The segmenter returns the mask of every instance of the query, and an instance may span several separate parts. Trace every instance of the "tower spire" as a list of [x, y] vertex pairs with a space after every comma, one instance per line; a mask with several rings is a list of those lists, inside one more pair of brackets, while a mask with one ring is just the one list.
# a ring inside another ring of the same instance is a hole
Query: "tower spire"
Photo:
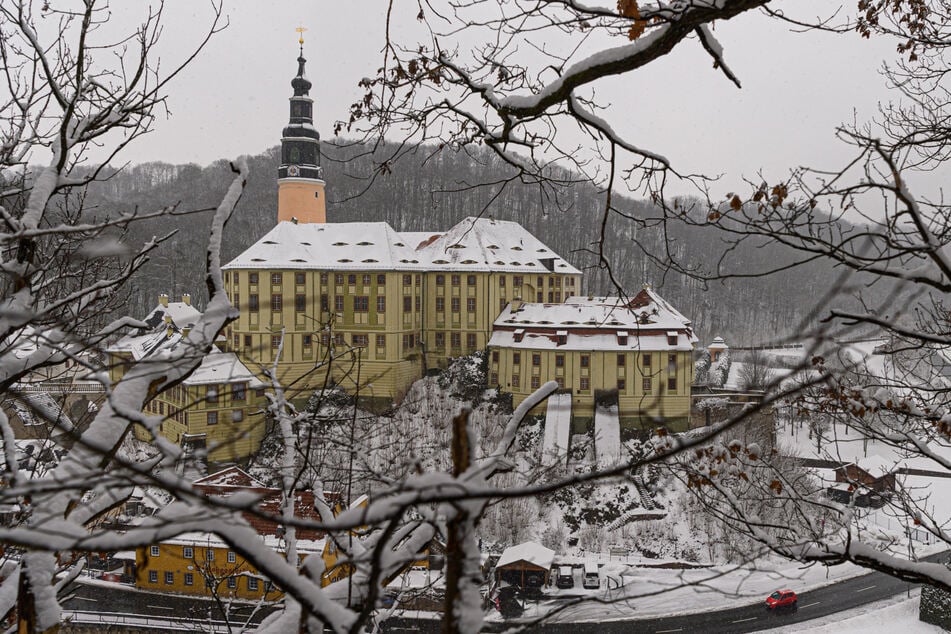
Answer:
[[303, 55], [303, 33], [307, 30], [302, 26], [295, 29], [299, 34], [300, 51], [297, 74], [290, 82], [294, 92], [290, 99], [290, 117], [282, 135], [282, 154], [278, 177], [278, 222], [292, 220], [304, 223], [326, 223], [326, 212], [324, 198], [324, 184], [320, 162], [320, 137], [313, 124], [313, 101], [309, 96], [309, 91], [312, 86], [305, 73], [306, 60]]

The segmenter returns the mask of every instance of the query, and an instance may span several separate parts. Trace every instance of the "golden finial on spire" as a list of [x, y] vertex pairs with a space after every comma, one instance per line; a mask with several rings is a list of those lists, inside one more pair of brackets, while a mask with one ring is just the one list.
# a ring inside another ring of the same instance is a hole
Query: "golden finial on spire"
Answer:
[[303, 33], [307, 31], [306, 27], [300, 26], [295, 29], [295, 31], [299, 33], [299, 44], [302, 46], [304, 42]]

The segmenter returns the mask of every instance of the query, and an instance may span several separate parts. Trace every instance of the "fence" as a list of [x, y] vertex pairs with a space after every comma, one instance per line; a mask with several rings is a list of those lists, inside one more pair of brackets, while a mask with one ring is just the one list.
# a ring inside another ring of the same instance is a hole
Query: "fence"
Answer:
[[[198, 631], [214, 633], [226, 633], [242, 629], [243, 623], [232, 623], [229, 628], [228, 622], [200, 619], [191, 619], [175, 617], [154, 617], [135, 614], [104, 612], [66, 611], [62, 614], [68, 622], [79, 625], [123, 626], [133, 629], [144, 629], [178, 631]], [[255, 627], [251, 625], [243, 628]]]

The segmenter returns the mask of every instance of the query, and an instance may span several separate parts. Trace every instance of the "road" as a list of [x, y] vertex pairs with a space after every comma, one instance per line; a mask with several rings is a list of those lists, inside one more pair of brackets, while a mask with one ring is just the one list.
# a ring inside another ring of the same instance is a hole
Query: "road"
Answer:
[[[118, 584], [86, 584], [79, 582], [73, 584], [70, 589], [71, 597], [63, 603], [65, 611], [72, 611], [132, 614], [149, 616], [159, 618], [166, 616], [172, 618], [192, 618], [198, 620], [224, 621], [225, 617], [219, 606], [212, 600], [185, 597], [178, 595], [165, 595], [138, 591], [131, 587]], [[228, 621], [235, 623], [247, 623], [250, 616], [250, 623], [258, 623], [277, 608], [268, 606], [255, 610], [256, 605], [251, 603], [233, 602], [229, 607]]]
[[[721, 610], [676, 616], [593, 623], [551, 622], [526, 630], [558, 634], [688, 634], [696, 632], [707, 634], [739, 634], [799, 623], [844, 611], [910, 591], [915, 586], [881, 573], [870, 573], [799, 594], [798, 610], [769, 613], [762, 603]], [[80, 584], [73, 585], [72, 597], [63, 604], [66, 610], [107, 612], [221, 621], [225, 619], [219, 607], [212, 601], [175, 595], [165, 595], [141, 592], [125, 586], [108, 587], [100, 584]], [[399, 618], [387, 620], [382, 629], [386, 632], [440, 632], [440, 621]], [[234, 602], [229, 612], [230, 622], [259, 622], [277, 607], [266, 607], [254, 611], [254, 604]], [[509, 622], [487, 624], [486, 631], [498, 632], [518, 623], [517, 619]], [[942, 553], [926, 558], [935, 562], [948, 553]]]

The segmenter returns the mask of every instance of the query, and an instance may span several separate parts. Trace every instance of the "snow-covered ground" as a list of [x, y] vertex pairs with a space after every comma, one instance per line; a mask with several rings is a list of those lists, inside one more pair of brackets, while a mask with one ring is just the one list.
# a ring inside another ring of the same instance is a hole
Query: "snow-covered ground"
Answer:
[[942, 628], [921, 622], [918, 618], [919, 600], [920, 590], [914, 590], [910, 597], [900, 595], [889, 600], [877, 602], [803, 623], [767, 630], [772, 634], [865, 634], [883, 632], [909, 634], [938, 634], [944, 632]]

